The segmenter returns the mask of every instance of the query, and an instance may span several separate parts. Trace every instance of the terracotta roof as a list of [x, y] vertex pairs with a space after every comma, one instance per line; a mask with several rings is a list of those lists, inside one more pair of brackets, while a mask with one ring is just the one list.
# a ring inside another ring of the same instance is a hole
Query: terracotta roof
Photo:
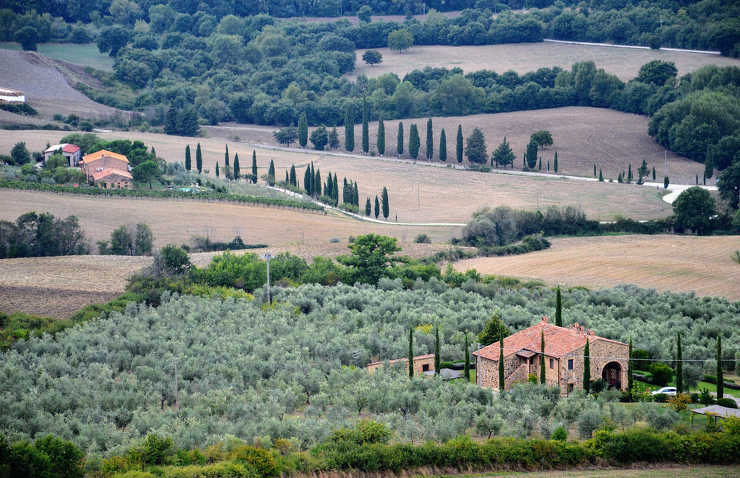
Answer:
[[[557, 358], [563, 357], [584, 346], [587, 339], [592, 343], [598, 340], [611, 342], [627, 346], [627, 344], [594, 335], [592, 331], [576, 324], [570, 327], [560, 327], [550, 323], [547, 317], [543, 317], [542, 321], [528, 328], [513, 334], [504, 339], [504, 357], [519, 353], [525, 348], [524, 356], [529, 354], [525, 351], [533, 351], [539, 354], [541, 347], [541, 334], [544, 330], [545, 342], [545, 355]], [[497, 361], [499, 357], [500, 345], [498, 341], [480, 349], [480, 356], [487, 359]], [[472, 355], [478, 355], [478, 351], [474, 351]]]
[[[434, 354], [426, 354], [424, 355], [414, 356], [414, 361], [427, 359], [434, 358]], [[408, 358], [407, 357], [403, 358], [396, 359], [390, 360], [386, 362], [391, 365], [398, 363], [404, 362], [408, 362]], [[385, 363], [385, 361], [376, 361], [371, 363], [367, 365], [369, 366], [376, 365]]]
[[128, 163], [128, 160], [126, 156], [106, 150], [101, 150], [94, 153], [88, 154], [83, 157], [83, 163], [88, 163], [99, 159], [103, 157], [109, 157], [117, 159], [124, 161]]
[[66, 144], [62, 146], [62, 151], [68, 153], [74, 153], [80, 150], [80, 147], [76, 145], [72, 144]]
[[92, 176], [95, 181], [99, 180], [114, 174], [131, 180], [133, 179], [131, 174], [125, 171], [119, 169], [111, 168], [104, 168], [103, 170], [94, 172]]

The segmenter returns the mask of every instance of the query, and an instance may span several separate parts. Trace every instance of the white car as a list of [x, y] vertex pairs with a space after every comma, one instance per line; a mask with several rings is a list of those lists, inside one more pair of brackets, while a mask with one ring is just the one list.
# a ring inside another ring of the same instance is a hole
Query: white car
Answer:
[[652, 392], [651, 395], [663, 394], [666, 395], [670, 396], [674, 396], [678, 393], [676, 387], [664, 387], [660, 389]]

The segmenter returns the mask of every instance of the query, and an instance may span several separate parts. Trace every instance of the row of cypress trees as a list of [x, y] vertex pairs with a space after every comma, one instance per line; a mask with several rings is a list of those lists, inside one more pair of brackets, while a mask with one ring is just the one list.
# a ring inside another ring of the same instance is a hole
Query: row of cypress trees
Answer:
[[[383, 218], [387, 220], [390, 213], [389, 199], [389, 195], [387, 187], [383, 187], [380, 200], [376, 194], [374, 204], [374, 215], [377, 220], [382, 211]], [[371, 216], [373, 211], [371, 203], [371, 199], [368, 197], [365, 204], [365, 215], [369, 217]]]
[[[238, 153], [234, 154], [233, 167], [231, 164], [228, 146], [226, 144], [224, 159], [224, 168], [223, 172], [224, 176], [229, 179], [240, 180], [242, 177]], [[251, 174], [246, 177], [253, 183], [257, 183], [258, 171], [256, 155], [256, 150], [253, 149], [251, 169]], [[199, 173], [202, 173], [203, 167], [202, 150], [199, 142], [196, 147], [196, 168]], [[190, 145], [186, 145], [185, 152], [185, 168], [188, 172], [192, 170], [191, 150]], [[274, 185], [275, 181], [274, 164], [271, 160], [270, 169], [268, 172], [268, 183]], [[221, 170], [220, 165], [217, 161], [215, 172], [217, 177], [221, 177]], [[272, 177], [272, 182], [269, 181]]]

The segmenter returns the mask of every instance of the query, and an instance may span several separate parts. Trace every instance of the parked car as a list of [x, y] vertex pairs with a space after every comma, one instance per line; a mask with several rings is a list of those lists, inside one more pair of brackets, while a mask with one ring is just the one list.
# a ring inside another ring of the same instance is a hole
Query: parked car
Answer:
[[670, 396], [674, 396], [678, 393], [675, 387], [664, 387], [660, 389], [652, 392], [651, 395], [655, 395], [662, 394]]

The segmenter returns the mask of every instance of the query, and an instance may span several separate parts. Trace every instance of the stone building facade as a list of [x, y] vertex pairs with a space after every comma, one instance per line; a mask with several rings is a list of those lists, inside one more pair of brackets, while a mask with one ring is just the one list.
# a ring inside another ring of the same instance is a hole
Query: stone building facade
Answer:
[[[549, 322], [544, 316], [540, 323], [516, 333], [504, 339], [504, 388], [509, 389], [513, 384], [526, 382], [532, 374], [539, 382], [540, 376], [541, 339], [544, 333], [545, 343], [544, 358], [546, 385], [559, 387], [563, 395], [567, 395], [570, 391], [583, 389], [584, 356], [585, 343], [589, 341], [589, 356], [592, 381], [602, 377], [609, 387], [625, 390], [627, 383], [628, 345], [620, 342], [597, 336], [591, 331], [578, 324], [568, 327], [559, 327]], [[500, 343], [496, 342], [473, 353], [477, 365], [478, 385], [499, 390], [498, 375], [498, 366]]]
[[[427, 354], [425, 355], [414, 356], [413, 360], [414, 368], [414, 375], [421, 375], [425, 372], [434, 372], [434, 354]], [[408, 358], [402, 358], [386, 361], [375, 361], [368, 364], [366, 368], [371, 373], [380, 368], [386, 365], [393, 367], [403, 367], [404, 370], [408, 370]]]

